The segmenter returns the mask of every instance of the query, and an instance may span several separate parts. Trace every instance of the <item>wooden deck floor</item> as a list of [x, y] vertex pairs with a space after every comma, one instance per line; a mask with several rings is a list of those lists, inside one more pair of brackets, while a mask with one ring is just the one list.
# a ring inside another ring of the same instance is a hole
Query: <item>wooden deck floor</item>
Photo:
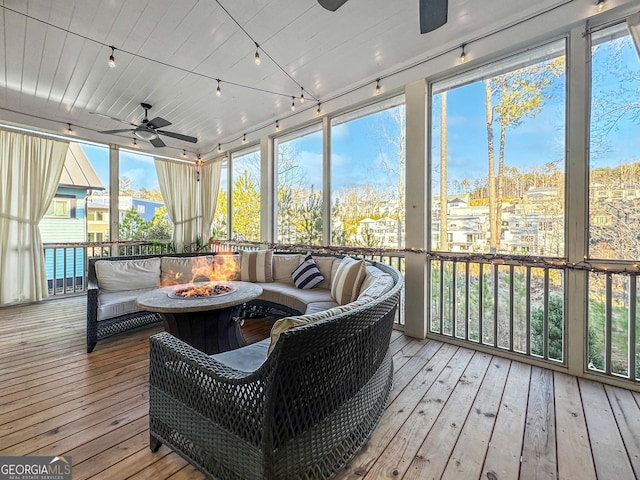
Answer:
[[[543, 479], [631, 479], [640, 477], [640, 394], [434, 341], [417, 341], [394, 331], [392, 346], [396, 373], [389, 407], [367, 446], [337, 478], [342, 479]], [[100, 342], [92, 354], [85, 354], [85, 297], [75, 297], [26, 306], [0, 308], [0, 455], [72, 455], [74, 479], [200, 479], [205, 477], [164, 446], [155, 455], [148, 449], [148, 337], [162, 327], [151, 327]], [[270, 324], [254, 324], [244, 329], [249, 340], [256, 341], [267, 335]]]

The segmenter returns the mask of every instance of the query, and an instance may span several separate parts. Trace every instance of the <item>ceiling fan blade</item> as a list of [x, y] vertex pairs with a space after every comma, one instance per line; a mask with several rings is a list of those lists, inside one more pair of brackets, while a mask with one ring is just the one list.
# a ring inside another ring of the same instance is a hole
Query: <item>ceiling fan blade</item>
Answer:
[[156, 130], [156, 132], [163, 135], [181, 140], [188, 142], [195, 143], [197, 143], [197, 138], [194, 137], [181, 134], [172, 132], [160, 130]]
[[91, 114], [114, 120], [120, 122], [128, 124], [133, 126], [137, 126], [137, 125], [128, 121], [124, 120], [104, 114], [96, 112], [88, 112]]
[[113, 134], [117, 133], [130, 132], [134, 130], [135, 129], [117, 129], [115, 130], [100, 131], [97, 133], [106, 134]]
[[419, 6], [420, 26], [420, 33], [422, 34], [430, 32], [442, 26], [447, 22], [448, 8], [448, 0], [420, 0]]
[[168, 121], [160, 117], [156, 117], [146, 124], [150, 127], [155, 129], [160, 128], [171, 125], [171, 122]]
[[318, 3], [324, 8], [331, 11], [335, 11], [344, 4], [348, 0], [318, 0]]
[[162, 147], [166, 146], [164, 142], [158, 137], [156, 137], [152, 139], [151, 138], [150, 143], [155, 147]]

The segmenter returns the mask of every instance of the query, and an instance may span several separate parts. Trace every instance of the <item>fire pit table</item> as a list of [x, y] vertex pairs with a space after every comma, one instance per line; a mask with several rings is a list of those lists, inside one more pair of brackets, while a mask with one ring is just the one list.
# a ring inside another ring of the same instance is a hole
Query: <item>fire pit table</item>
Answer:
[[241, 305], [259, 296], [262, 292], [262, 287], [249, 282], [233, 281], [224, 282], [200, 282], [159, 288], [141, 295], [137, 299], [138, 307], [148, 311], [159, 312], [163, 317], [165, 330], [190, 345], [208, 354], [215, 354], [247, 345], [237, 320]]

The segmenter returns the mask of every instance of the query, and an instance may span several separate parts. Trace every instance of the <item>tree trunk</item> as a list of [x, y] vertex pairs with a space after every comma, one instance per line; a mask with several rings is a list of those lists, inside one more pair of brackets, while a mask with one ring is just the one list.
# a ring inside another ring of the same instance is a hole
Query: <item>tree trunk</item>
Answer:
[[495, 229], [496, 219], [496, 190], [495, 167], [494, 145], [493, 136], [493, 96], [491, 86], [491, 82], [488, 78], [485, 82], [486, 112], [487, 138], [488, 142], [488, 185], [489, 207], [489, 224], [490, 228], [489, 249], [489, 253], [496, 253], [498, 244], [499, 232]]
[[447, 219], [448, 215], [447, 206], [447, 124], [447, 93], [446, 91], [441, 94], [440, 139], [440, 236], [439, 249], [442, 251], [449, 251], [448, 240], [448, 236]]

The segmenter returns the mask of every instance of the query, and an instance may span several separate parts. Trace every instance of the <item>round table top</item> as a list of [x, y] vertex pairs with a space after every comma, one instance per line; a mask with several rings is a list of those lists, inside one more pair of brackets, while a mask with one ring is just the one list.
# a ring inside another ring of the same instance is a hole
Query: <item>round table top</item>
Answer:
[[[241, 304], [256, 298], [263, 293], [262, 287], [251, 282], [233, 281], [225, 282], [200, 282], [162, 287], [145, 293], [139, 296], [136, 302], [138, 306], [148, 311], [172, 313], [177, 312], [193, 312], [220, 309]], [[228, 285], [234, 289], [229, 293], [207, 297], [190, 298], [170, 297], [170, 293], [176, 290], [182, 290], [191, 286], [208, 285], [213, 283]]]

